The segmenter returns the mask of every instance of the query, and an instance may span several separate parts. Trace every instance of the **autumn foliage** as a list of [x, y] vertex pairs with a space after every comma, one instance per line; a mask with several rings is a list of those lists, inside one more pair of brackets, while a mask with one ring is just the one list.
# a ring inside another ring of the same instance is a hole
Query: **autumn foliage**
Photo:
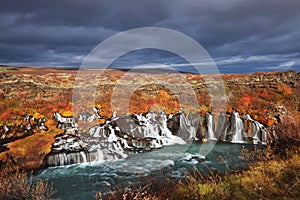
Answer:
[[[8, 153], [12, 156], [20, 163], [26, 163], [28, 168], [33, 168], [41, 165], [41, 161], [50, 150], [55, 136], [62, 131], [56, 128], [56, 124], [53, 118], [53, 113], [58, 112], [66, 117], [77, 116], [82, 109], [92, 113], [92, 108], [95, 106], [100, 109], [99, 114], [103, 117], [111, 117], [114, 108], [118, 115], [126, 113], [144, 113], [150, 110], [158, 112], [164, 110], [168, 114], [178, 112], [181, 107], [186, 112], [199, 112], [203, 116], [208, 112], [221, 112], [212, 107], [211, 98], [209, 92], [204, 83], [204, 76], [197, 74], [183, 74], [187, 78], [183, 80], [194, 89], [196, 97], [198, 101], [198, 107], [192, 107], [193, 104], [187, 91], [179, 90], [180, 96], [185, 102], [180, 102], [176, 95], [166, 87], [158, 84], [148, 84], [149, 75], [141, 74], [134, 74], [140, 79], [144, 81], [143, 86], [136, 89], [132, 94], [125, 90], [119, 96], [114, 96], [114, 87], [119, 83], [120, 79], [127, 81], [125, 85], [128, 83], [134, 84], [133, 80], [126, 80], [125, 72], [114, 70], [108, 70], [99, 75], [98, 71], [87, 78], [79, 79], [79, 83], [85, 87], [89, 88], [91, 83], [97, 85], [95, 92], [94, 90], [95, 99], [89, 98], [91, 95], [89, 90], [83, 90], [79, 93], [75, 93], [73, 88], [76, 77], [76, 71], [29, 70], [25, 71], [18, 71], [8, 72], [12, 79], [0, 79], [2, 86], [0, 93], [0, 128], [3, 124], [16, 125], [25, 124], [24, 117], [27, 115], [37, 118], [45, 117], [47, 120], [46, 124], [50, 129], [47, 131], [36, 131], [34, 134], [19, 141], [10, 142], [9, 151], [0, 153], [0, 160], [6, 159]], [[297, 115], [297, 110], [300, 104], [297, 100], [299, 97], [299, 90], [288, 83], [277, 83], [273, 85], [262, 85], [250, 87], [241, 86], [239, 82], [252, 76], [263, 76], [266, 74], [244, 75], [231, 74], [229, 75], [221, 75], [226, 86], [225, 90], [228, 98], [226, 111], [231, 114], [233, 110], [239, 111], [241, 115], [248, 113], [255, 119], [268, 126], [278, 125], [278, 120], [281, 116], [277, 109], [278, 105], [284, 106], [293, 115]], [[162, 74], [156, 78], [161, 81], [167, 80], [170, 84], [178, 84], [182, 79], [175, 74]], [[113, 98], [120, 100], [121, 104], [113, 108]], [[15, 85], [4, 83], [16, 79], [21, 80]], [[101, 122], [99, 123], [104, 123], [104, 119]]]
[[290, 95], [293, 94], [291, 87], [288, 86], [284, 84], [279, 84], [277, 88], [279, 92], [286, 95]]

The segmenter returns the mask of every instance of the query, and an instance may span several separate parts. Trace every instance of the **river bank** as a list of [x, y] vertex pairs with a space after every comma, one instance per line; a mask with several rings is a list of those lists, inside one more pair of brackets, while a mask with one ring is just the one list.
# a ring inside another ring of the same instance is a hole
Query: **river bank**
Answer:
[[[187, 181], [183, 181], [178, 184], [169, 186], [165, 183], [164, 189], [154, 193], [150, 190], [162, 186], [155, 185], [151, 185], [141, 188], [136, 188], [136, 190], [119, 191], [115, 192], [110, 197], [102, 199], [152, 199], [150, 200], [172, 199], [242, 199], [299, 199], [300, 195], [300, 158], [297, 152], [291, 152], [289, 157], [285, 159], [279, 158], [272, 160], [259, 162], [254, 165], [250, 166], [248, 170], [232, 173], [228, 175], [224, 175], [216, 173], [209, 176], [203, 176], [202, 174], [198, 173], [190, 175]], [[98, 199], [101, 199], [101, 194], [98, 194]]]

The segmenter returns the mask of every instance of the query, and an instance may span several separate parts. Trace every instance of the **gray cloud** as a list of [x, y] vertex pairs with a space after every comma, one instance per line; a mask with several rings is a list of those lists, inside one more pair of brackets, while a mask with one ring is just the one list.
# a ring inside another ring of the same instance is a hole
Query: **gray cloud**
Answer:
[[[85, 56], [100, 42], [116, 33], [133, 28], [148, 26], [156, 26], [174, 29], [190, 36], [202, 44], [218, 65], [221, 72], [232, 72], [243, 69], [237, 66], [246, 66], [242, 72], [247, 72], [278, 69], [294, 69], [299, 70], [300, 50], [300, 28], [299, 23], [300, 15], [299, 10], [300, 4], [298, 0], [283, 1], [279, 0], [257, 0], [249, 1], [231, 0], [227, 1], [213, 0], [189, 0], [185, 1], [157, 0], [148, 1], [138, 0], [117, 1], [113, 0], [93, 0], [87, 1], [75, 0], [57, 1], [59, 0], [45, 1], [29, 0], [25, 1], [3, 0], [0, 7], [0, 64], [71, 66], [79, 66]], [[181, 62], [178, 58], [170, 56], [164, 59], [164, 54], [152, 53], [156, 57], [155, 62], [161, 61], [162, 63]], [[136, 59], [144, 59], [140, 53], [137, 57], [129, 56], [124, 63], [134, 65]]]

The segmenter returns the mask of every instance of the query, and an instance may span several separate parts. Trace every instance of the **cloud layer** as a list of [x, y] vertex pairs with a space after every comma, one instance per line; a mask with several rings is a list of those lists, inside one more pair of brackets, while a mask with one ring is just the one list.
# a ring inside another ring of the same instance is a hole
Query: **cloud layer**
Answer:
[[[118, 1], [112, 0], [92, 0], [84, 2], [80, 0], [53, 1], [40, 1], [32, 0], [22, 1], [6, 0], [1, 3], [0, 12], [0, 64], [9, 65], [37, 65], [71, 67], [78, 67], [86, 55], [98, 44], [105, 39], [119, 32], [134, 28], [149, 26], [155, 26], [173, 29], [188, 35], [200, 43], [209, 53], [223, 73], [263, 71], [290, 69], [300, 70], [300, 28], [299, 24], [300, 14], [300, 2], [296, 0], [283, 1], [279, 0], [257, 0], [249, 1], [231, 0], [227, 1], [213, 0], [208, 1], [190, 0], [184, 1], [162, 0], [143, 1], [137, 0]], [[145, 53], [138, 53], [129, 55], [125, 58], [119, 60], [119, 65], [128, 67], [142, 63], [138, 60], [152, 60], [147, 58], [151, 57], [156, 63], [177, 65], [182, 68], [188, 67], [182, 64], [182, 60], [175, 56], [153, 51]]]

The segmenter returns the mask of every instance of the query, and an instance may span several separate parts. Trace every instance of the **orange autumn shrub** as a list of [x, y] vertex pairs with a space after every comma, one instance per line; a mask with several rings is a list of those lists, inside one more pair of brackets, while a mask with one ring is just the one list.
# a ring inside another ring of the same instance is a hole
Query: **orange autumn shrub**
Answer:
[[280, 84], [280, 86], [279, 84], [277, 88], [278, 92], [279, 92], [286, 95], [289, 95], [293, 94], [291, 87], [288, 86], [284, 84]]

